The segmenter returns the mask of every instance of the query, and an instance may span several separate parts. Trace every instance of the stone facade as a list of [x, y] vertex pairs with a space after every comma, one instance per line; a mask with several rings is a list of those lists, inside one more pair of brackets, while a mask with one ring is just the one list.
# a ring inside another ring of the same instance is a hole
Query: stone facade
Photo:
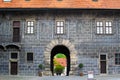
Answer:
[[[120, 40], [120, 11], [116, 10], [60, 10], [46, 10], [40, 11], [25, 11], [27, 12], [22, 11], [18, 11], [14, 12], [14, 11], [3, 12], [0, 16], [0, 75], [10, 75], [10, 64], [11, 60], [10, 57], [10, 53], [15, 52], [17, 52], [19, 55], [17, 62], [18, 62], [18, 75], [38, 75], [38, 65], [42, 63], [43, 64], [45, 65], [44, 75], [51, 75], [50, 66], [50, 57], [51, 51], [54, 47], [58, 45], [62, 45], [66, 46], [69, 50], [70, 51], [71, 65], [70, 75], [78, 75], [79, 71], [77, 67], [79, 63], [83, 63], [84, 65], [83, 70], [84, 74], [87, 74], [87, 71], [93, 70], [95, 74], [101, 74], [100, 71], [100, 54], [104, 54], [107, 56], [106, 65], [106, 70], [107, 70], [106, 74], [119, 74], [120, 72], [120, 67], [119, 65], [115, 65], [115, 57], [114, 53], [120, 53], [120, 48], [119, 44]], [[102, 35], [96, 34], [96, 21], [98, 20], [111, 20], [113, 23], [113, 34], [107, 35]], [[20, 42], [14, 42], [12, 41], [13, 33], [13, 27], [12, 22], [14, 21], [20, 21]], [[56, 26], [55, 21], [57, 20], [64, 20], [65, 22], [65, 34], [61, 35], [59, 35], [55, 34], [55, 30]], [[29, 20], [35, 21], [34, 31], [34, 34], [26, 34], [26, 21]], [[31, 64], [27, 63], [26, 60], [26, 54], [29, 52], [33, 52], [33, 63]], [[13, 47], [11, 48], [7, 48], [8, 45], [13, 45], [17, 47], [17, 49]]]

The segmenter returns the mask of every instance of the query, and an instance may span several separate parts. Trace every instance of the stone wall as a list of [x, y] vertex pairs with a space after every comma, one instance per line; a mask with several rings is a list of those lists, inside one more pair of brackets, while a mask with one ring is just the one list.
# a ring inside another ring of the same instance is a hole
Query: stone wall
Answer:
[[[21, 47], [21, 50], [17, 52], [19, 52], [19, 59], [18, 63], [19, 66], [18, 75], [38, 75], [38, 65], [41, 63], [46, 64], [45, 61], [45, 51], [47, 47], [47, 45], [51, 43], [52, 40], [60, 39], [64, 40], [68, 40], [71, 44], [75, 46], [76, 54], [76, 58], [75, 56], [76, 61], [75, 70], [74, 69], [76, 76], [79, 72], [77, 66], [80, 62], [84, 63], [84, 69], [83, 67], [84, 74], [87, 74], [88, 69], [89, 70], [93, 70], [96, 74], [100, 74], [99, 59], [99, 55], [102, 53], [106, 53], [108, 56], [108, 62], [107, 60], [108, 66], [108, 74], [119, 74], [120, 72], [119, 66], [115, 65], [115, 61], [114, 53], [120, 53], [120, 48], [119, 44], [120, 40], [120, 18], [119, 11], [115, 11], [105, 10], [104, 11], [100, 10], [82, 10], [76, 11], [72, 10], [74, 11], [61, 11], [63, 12], [57, 11], [47, 11], [29, 12], [23, 13], [25, 12], [18, 13], [20, 12], [13, 13], [15, 12], [10, 12], [2, 13], [5, 15], [10, 17], [8, 18], [4, 16], [0, 16], [0, 22], [1, 20], [0, 27], [0, 44], [4, 46], [15, 43], [17, 46], [17, 43], [12, 42], [12, 26], [12, 21], [17, 20], [21, 22], [20, 30], [21, 40], [19, 43]], [[95, 21], [99, 19], [106, 20], [112, 20], [113, 22], [113, 34], [109, 35], [100, 35], [96, 34], [96, 30]], [[0, 75], [9, 74], [9, 57], [8, 57], [12, 51], [8, 51], [7, 50], [3, 51], [0, 51]], [[63, 35], [56, 35], [55, 32], [55, 20], [58, 20], [61, 19], [65, 21], [65, 34]], [[28, 19], [33, 20], [34, 18], [35, 22], [35, 30], [34, 28], [35, 34], [31, 35], [26, 34], [26, 20]], [[34, 54], [34, 60], [33, 64], [28, 64], [25, 57], [27, 53], [28, 52], [33, 52]], [[49, 65], [47, 65], [48, 67], [49, 69]]]

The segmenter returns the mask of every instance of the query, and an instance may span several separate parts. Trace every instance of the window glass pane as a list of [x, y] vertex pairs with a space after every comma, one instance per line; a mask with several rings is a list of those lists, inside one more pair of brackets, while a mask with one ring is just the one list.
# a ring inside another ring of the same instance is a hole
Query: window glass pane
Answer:
[[34, 22], [31, 22], [31, 26], [34, 26]]
[[100, 22], [100, 26], [103, 26], [103, 24], [104, 23]]
[[100, 27], [97, 27], [97, 31], [98, 35], [100, 31], [99, 28]]
[[27, 28], [27, 33], [30, 33], [30, 27]]
[[60, 22], [57, 22], [57, 26], [60, 26]]
[[112, 22], [109, 22], [109, 26], [112, 26]]
[[101, 26], [99, 24], [101, 23], [97, 22], [97, 26]]
[[33, 53], [27, 53], [27, 61], [33, 61]]
[[120, 65], [120, 54], [118, 53], [116, 53], [115, 56], [115, 63], [116, 65]]
[[109, 28], [107, 26], [106, 28], [106, 34], [110, 33], [109, 32]]
[[18, 57], [17, 53], [11, 53], [11, 59], [17, 59]]
[[100, 32], [102, 35], [103, 31], [103, 27], [100, 27]]
[[106, 55], [100, 55], [100, 59], [102, 60], [106, 60]]
[[27, 26], [30, 26], [30, 22], [28, 22]]
[[112, 27], [109, 27], [109, 33], [112, 34]]
[[106, 22], [106, 26], [109, 26], [108, 22]]
[[59, 35], [60, 31], [60, 27], [57, 27], [57, 32]]
[[63, 27], [61, 27], [61, 34], [63, 34]]
[[63, 22], [61, 22], [61, 26], [64, 26]]
[[33, 33], [34, 29], [33, 31], [33, 27], [31, 27], [31, 33]]

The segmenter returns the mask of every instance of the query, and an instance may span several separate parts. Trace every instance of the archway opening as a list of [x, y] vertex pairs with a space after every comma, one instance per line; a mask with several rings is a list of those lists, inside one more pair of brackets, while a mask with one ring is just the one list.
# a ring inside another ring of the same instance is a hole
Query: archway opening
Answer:
[[70, 52], [67, 47], [66, 47], [62, 45], [58, 45], [54, 47], [51, 52], [51, 59], [50, 66], [53, 77], [54, 75], [54, 71], [55, 67], [54, 64], [54, 60], [56, 56], [60, 57], [59, 53], [60, 54], [61, 54], [65, 55], [66, 59], [66, 66], [65, 75], [68, 76], [69, 76], [70, 66]]

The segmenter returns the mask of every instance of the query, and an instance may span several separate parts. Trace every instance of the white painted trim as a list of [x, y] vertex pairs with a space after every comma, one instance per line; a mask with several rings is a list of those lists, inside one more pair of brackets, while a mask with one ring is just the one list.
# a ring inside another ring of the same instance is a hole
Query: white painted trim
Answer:
[[[9, 54], [9, 75], [11, 75], [11, 62], [17, 62], [17, 76], [18, 74], [19, 68], [18, 64], [19, 58], [19, 52], [17, 51], [11, 51]], [[17, 59], [11, 59], [11, 53], [17, 53], [18, 57]]]
[[[55, 29], [54, 33], [57, 35], [62, 35], [66, 34], [66, 30], [65, 32], [66, 28], [65, 26], [66, 22], [65, 24], [65, 19], [56, 19], [55, 22], [55, 27], [54, 31]], [[58, 34], [57, 31], [57, 22], [63, 22], [63, 26], [64, 24], [63, 29], [63, 34]]]
[[[99, 56], [99, 63], [100, 75], [107, 75], [108, 73], [108, 54], [106, 53], [100, 53]], [[100, 56], [102, 55], [106, 55], [106, 73], [104, 74], [101, 73], [101, 65], [100, 61], [101, 63]]]

